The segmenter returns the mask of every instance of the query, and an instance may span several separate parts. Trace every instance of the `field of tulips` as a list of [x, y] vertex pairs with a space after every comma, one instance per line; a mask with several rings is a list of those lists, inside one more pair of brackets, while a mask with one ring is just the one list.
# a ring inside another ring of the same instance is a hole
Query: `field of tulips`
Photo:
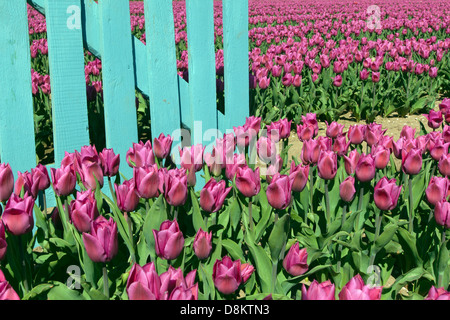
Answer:
[[[308, 113], [316, 113], [320, 120], [334, 121], [344, 114], [349, 115], [357, 121], [364, 120], [371, 122], [378, 116], [420, 114], [429, 111], [440, 96], [448, 96], [450, 89], [450, 60], [447, 55], [450, 45], [450, 19], [447, 13], [450, 9], [449, 1], [388, 1], [375, 6], [369, 1], [301, 1], [297, 0], [279, 1], [263, 1], [249, 0], [249, 82], [251, 114], [262, 118], [264, 124], [284, 118], [300, 123], [301, 117]], [[44, 163], [52, 163], [51, 90], [50, 85], [45, 18], [29, 6], [29, 19], [32, 65], [32, 77], [35, 112], [36, 142], [39, 159]], [[91, 142], [100, 150], [105, 146], [102, 88], [102, 62], [87, 51], [85, 68]], [[188, 81], [188, 65], [186, 11], [184, 1], [174, 1], [175, 41], [177, 45], [177, 66], [179, 74]], [[222, 35], [222, 4], [219, 0], [215, 4], [215, 26], [217, 93], [219, 109], [223, 107], [224, 69]], [[130, 1], [131, 32], [145, 44], [145, 31], [144, 8], [142, 1]], [[149, 101], [137, 91], [136, 100], [139, 128], [139, 139], [146, 140], [150, 138]]]
[[[450, 225], [450, 153], [450, 129], [443, 117], [450, 109], [450, 98], [440, 103], [440, 111], [427, 113], [428, 127], [423, 126], [420, 132], [405, 125], [397, 142], [379, 124], [356, 125], [346, 128], [335, 121], [328, 125], [325, 136], [317, 136], [318, 122], [315, 114], [307, 113], [297, 127], [298, 138], [303, 142], [301, 156], [287, 159], [288, 139], [292, 123], [284, 118], [264, 127], [260, 117], [249, 116], [243, 125], [216, 139], [210, 151], [200, 144], [174, 149], [172, 136], [162, 134], [151, 142], [133, 143], [126, 155], [125, 165], [111, 148], [97, 151], [92, 145], [66, 155], [57, 168], [51, 168], [50, 175], [42, 164], [14, 178], [9, 164], [0, 164], [0, 200], [4, 205], [0, 223], [0, 299], [66, 299], [247, 300], [270, 299], [334, 300], [449, 299], [450, 267], [449, 263], [448, 232]], [[57, 205], [50, 214], [42, 200], [50, 187], [54, 190]], [[133, 176], [127, 179], [118, 172], [123, 165], [133, 167]], [[197, 192], [198, 173], [207, 183]]]

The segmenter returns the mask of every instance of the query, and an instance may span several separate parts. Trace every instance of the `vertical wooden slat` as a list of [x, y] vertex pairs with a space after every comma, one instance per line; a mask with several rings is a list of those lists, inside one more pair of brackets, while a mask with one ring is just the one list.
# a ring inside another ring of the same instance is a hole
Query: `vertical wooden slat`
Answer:
[[236, 126], [242, 125], [245, 121], [245, 117], [249, 116], [249, 70], [248, 53], [249, 49], [248, 42], [248, 1], [244, 0], [223, 0], [223, 36], [224, 58], [224, 74], [225, 112], [225, 116], [219, 116], [219, 127], [222, 132], [229, 130]]
[[152, 137], [158, 137], [160, 133], [169, 134], [180, 128], [180, 110], [176, 64], [176, 56], [172, 0], [145, 0], [144, 4], [146, 31], [146, 44], [147, 48], [149, 93]]
[[17, 171], [23, 172], [36, 166], [35, 134], [33, 116], [33, 105], [31, 85], [31, 63], [26, 0], [0, 1], [0, 47], [0, 73], [1, 77], [0, 90], [0, 162], [10, 163], [15, 176], [17, 177]]
[[[186, 13], [188, 45], [189, 81], [190, 109], [194, 126], [191, 131], [193, 144], [204, 143], [203, 139], [205, 130], [217, 129], [216, 85], [215, 66], [214, 35], [214, 5], [213, 1], [192, 0], [186, 0]], [[195, 125], [197, 121], [201, 126]]]
[[89, 145], [89, 139], [85, 78], [84, 69], [84, 56], [81, 26], [77, 27], [73, 25], [73, 16], [77, 11], [70, 11], [68, 7], [81, 9], [80, 0], [47, 0], [45, 10], [46, 14], [47, 34], [49, 53], [53, 123], [55, 162], [59, 166], [65, 151], [72, 152], [80, 150], [83, 145]]
[[138, 137], [137, 132], [137, 122], [135, 96], [135, 90], [134, 71], [132, 51], [132, 35], [130, 31], [130, 21], [129, 0], [101, 0], [99, 4], [101, 35], [103, 83], [105, 118], [106, 144], [108, 148], [113, 148], [115, 152], [120, 154], [121, 160], [121, 172], [128, 178], [132, 178], [132, 170], [126, 163], [126, 153], [133, 142], [137, 142]]

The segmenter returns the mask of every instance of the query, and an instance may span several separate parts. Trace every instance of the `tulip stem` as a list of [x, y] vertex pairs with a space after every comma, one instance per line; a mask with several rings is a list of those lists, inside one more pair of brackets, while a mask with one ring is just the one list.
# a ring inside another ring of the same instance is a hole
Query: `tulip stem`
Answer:
[[[341, 256], [343, 247], [341, 243], [338, 248], [338, 254], [337, 269], [337, 273], [341, 272], [340, 271], [341, 265]], [[347, 204], [344, 204], [343, 209], [341, 224], [341, 232], [342, 230], [346, 220], [347, 208]]]
[[250, 197], [249, 200], [248, 206], [249, 220], [250, 230], [253, 234], [253, 226], [252, 209], [252, 201], [253, 197]]
[[331, 217], [330, 208], [329, 190], [328, 183], [329, 185], [329, 180], [328, 180], [326, 181], [325, 182], [325, 192], [326, 210], [327, 227], [327, 231], [330, 224]]
[[25, 292], [26, 295], [29, 292], [28, 275], [27, 271], [25, 258], [24, 251], [26, 250], [22, 242], [22, 236], [20, 235], [16, 238], [18, 238], [18, 242], [20, 249], [20, 255], [23, 272], [23, 284]]
[[103, 284], [104, 292], [105, 296], [109, 299], [110, 298], [109, 289], [108, 277], [108, 273], [107, 269], [106, 264], [104, 264], [103, 269]]
[[[310, 179], [309, 178], [310, 186], [310, 210], [312, 214], [314, 214], [313, 197], [314, 185], [313, 178], [314, 180], [313, 170], [314, 172], [314, 167], [315, 166], [311, 167], [309, 171]], [[306, 219], [305, 218], [305, 223], [307, 223]]]
[[[358, 211], [360, 211], [362, 209], [364, 193], [364, 183], [362, 182], [359, 183], [360, 191], [358, 202]], [[360, 230], [359, 229], [360, 213], [359, 213], [356, 220], [356, 230]]]
[[[379, 209], [375, 209], [375, 215], [376, 213], [375, 222], [375, 229], [374, 239], [373, 241], [375, 247], [375, 243], [379, 236], [381, 227], [382, 217]], [[372, 265], [373, 265], [374, 261], [375, 261], [376, 253], [377, 252], [373, 251], [372, 252], [370, 259], [369, 266]]]
[[412, 182], [412, 177], [410, 174], [408, 178], [409, 196], [409, 232], [412, 233], [413, 231], [413, 222], [414, 218], [413, 205], [413, 201]]
[[112, 187], [111, 177], [108, 176], [108, 182], [110, 190], [112, 196], [114, 201], [117, 203], [117, 201], [114, 190], [113, 185]]
[[[446, 236], [445, 232], [446, 230], [444, 226], [442, 229], [441, 242], [440, 251], [445, 246]], [[443, 280], [443, 272], [438, 272], [438, 283], [437, 281], [438, 288], [444, 287]], [[442, 255], [440, 254], [439, 254], [440, 256]]]

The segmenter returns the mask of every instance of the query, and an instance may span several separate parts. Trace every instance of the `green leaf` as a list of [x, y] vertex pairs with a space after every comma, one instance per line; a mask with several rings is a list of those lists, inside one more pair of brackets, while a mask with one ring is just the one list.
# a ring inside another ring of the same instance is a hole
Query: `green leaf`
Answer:
[[249, 249], [251, 255], [255, 263], [255, 269], [258, 276], [259, 282], [261, 286], [261, 292], [270, 292], [272, 288], [271, 289], [272, 267], [272, 263], [266, 251], [259, 245], [255, 245], [247, 231], [245, 234], [245, 242]]
[[373, 247], [374, 252], [378, 252], [391, 241], [396, 233], [398, 226], [393, 224], [388, 224], [390, 225], [386, 226], [383, 232], [378, 238], [375, 242], [374, 249]]
[[55, 286], [49, 290], [48, 295], [48, 300], [85, 300], [85, 299], [78, 291], [69, 289], [67, 286], [62, 283], [58, 282], [55, 282]]
[[200, 227], [203, 231], [207, 231], [207, 227], [205, 223], [204, 219], [202, 215], [197, 196], [196, 196], [194, 191], [193, 188], [190, 188], [190, 193], [192, 205], [192, 211], [193, 209], [192, 215], [194, 229], [199, 231]]
[[165, 206], [164, 201], [163, 195], [160, 195], [156, 201], [155, 201], [147, 214], [145, 218], [143, 229], [144, 236], [151, 255], [152, 261], [154, 261], [156, 256], [155, 247], [155, 240], [153, 234], [153, 229], [159, 230], [161, 223], [167, 219], [167, 214]]
[[241, 259], [241, 261], [245, 261], [244, 255], [242, 250], [241, 246], [234, 242], [233, 240], [229, 239], [226, 239], [222, 240], [222, 245], [231, 256], [234, 259]]
[[268, 242], [271, 254], [272, 261], [275, 261], [279, 259], [281, 251], [283, 246], [286, 242], [289, 229], [290, 221], [289, 214], [284, 214], [275, 224], [269, 237]]
[[28, 293], [23, 296], [22, 300], [29, 300], [37, 297], [47, 291], [48, 291], [54, 287], [54, 285], [50, 283], [43, 283], [45, 284], [40, 284], [36, 286], [33, 287]]

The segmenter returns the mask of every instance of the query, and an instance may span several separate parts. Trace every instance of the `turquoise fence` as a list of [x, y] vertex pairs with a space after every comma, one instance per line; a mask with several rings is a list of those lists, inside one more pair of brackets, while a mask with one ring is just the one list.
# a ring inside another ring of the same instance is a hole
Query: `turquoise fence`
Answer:
[[[37, 165], [35, 145], [31, 77], [30, 46], [27, 15], [27, 2], [46, 17], [47, 35], [51, 85], [54, 152], [55, 163], [46, 167], [59, 166], [65, 152], [73, 152], [89, 144], [89, 135], [83, 47], [102, 60], [106, 145], [121, 155], [121, 173], [131, 178], [132, 172], [125, 160], [126, 152], [138, 139], [135, 99], [136, 89], [149, 98], [152, 136], [157, 137], [160, 133], [171, 134], [175, 129], [186, 128], [191, 131], [192, 143], [202, 143], [204, 130], [215, 128], [223, 132], [243, 123], [249, 112], [248, 21], [248, 0], [223, 0], [223, 31], [225, 112], [218, 111], [216, 103], [216, 81], [214, 39], [214, 2], [210, 0], [186, 0], [186, 14], [188, 38], [189, 84], [177, 74], [173, 8], [171, 0], [145, 0], [146, 45], [131, 34], [129, 0], [62, 0], [0, 0], [0, 161], [11, 165], [14, 173], [29, 171]], [[48, 205], [54, 204], [54, 197], [48, 194]], [[196, 121], [201, 121], [201, 126], [193, 126]]]

